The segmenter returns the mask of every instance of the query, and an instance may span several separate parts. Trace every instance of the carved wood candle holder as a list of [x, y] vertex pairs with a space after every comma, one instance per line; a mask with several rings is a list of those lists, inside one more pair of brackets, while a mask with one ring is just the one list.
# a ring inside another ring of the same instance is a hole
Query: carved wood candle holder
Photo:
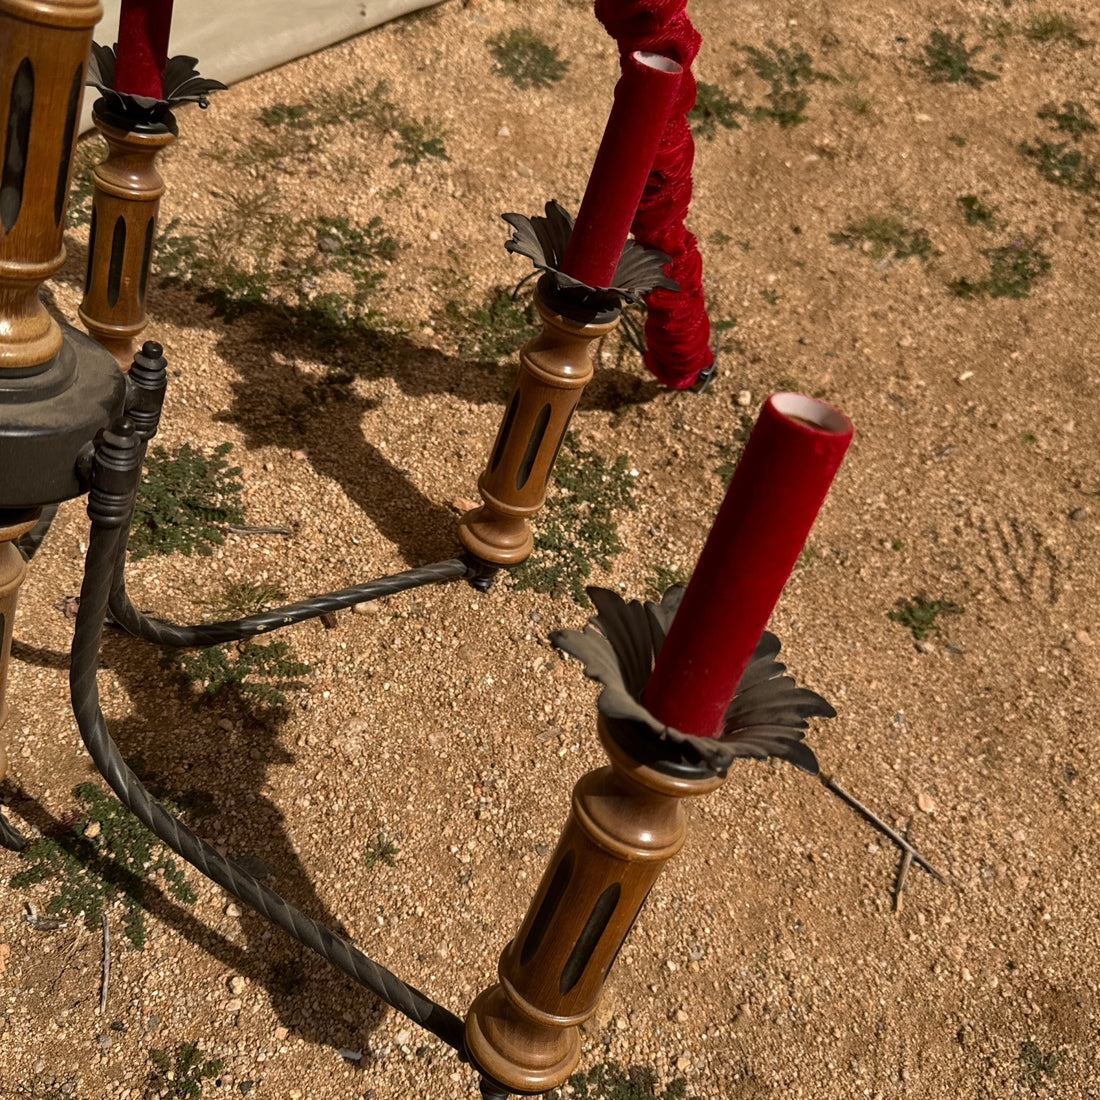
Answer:
[[627, 241], [610, 287], [591, 287], [561, 272], [560, 266], [573, 230], [573, 218], [553, 200], [545, 205], [545, 216], [503, 215], [515, 231], [505, 248], [529, 258], [541, 272], [535, 303], [544, 324], [541, 332], [521, 349], [519, 372], [486, 469], [477, 483], [484, 505], [465, 514], [459, 521], [459, 537], [467, 551], [480, 561], [501, 568], [524, 562], [533, 549], [533, 537], [526, 521], [542, 508], [551, 471], [574, 411], [594, 371], [590, 346], [618, 326], [622, 301], [635, 301], [656, 286], [675, 287], [660, 270], [669, 257]]
[[514, 566], [527, 558], [533, 549], [533, 537], [526, 521], [543, 507], [552, 468], [577, 405], [594, 372], [591, 346], [619, 324], [618, 311], [592, 312], [589, 319], [568, 316], [554, 307], [553, 286], [540, 284], [534, 301], [543, 322], [542, 331], [525, 345], [519, 353], [519, 371], [486, 469], [477, 483], [484, 505], [460, 518], [459, 535], [463, 546], [480, 560], [499, 566]]
[[709, 793], [721, 785], [731, 760], [744, 756], [784, 758], [807, 771], [817, 772], [817, 760], [802, 740], [809, 716], [834, 716], [833, 708], [816, 693], [796, 687], [775, 659], [779, 646], [773, 635], [765, 634], [727, 711], [725, 727], [720, 738], [697, 738], [666, 727], [639, 702], [684, 590], [673, 587], [659, 604], [625, 603], [610, 590], [588, 589], [598, 612], [583, 632], [561, 631], [551, 636], [555, 645], [585, 661], [587, 675], [604, 683], [597, 730], [611, 764], [583, 776], [574, 788], [571, 813], [519, 932], [499, 957], [499, 981], [476, 997], [466, 1019], [466, 1051], [499, 1092], [540, 1093], [563, 1083], [575, 1067], [580, 1054], [579, 1026], [596, 1011], [601, 991], [621, 947], [663, 866], [683, 845], [686, 832], [683, 799]]
[[[0, 511], [0, 781], [7, 773], [8, 762], [3, 732], [7, 719], [6, 687], [15, 612], [19, 590], [27, 573], [27, 566], [13, 541], [33, 527], [39, 515], [38, 508], [21, 511]], [[16, 847], [20, 846], [19, 841], [12, 845], [5, 835], [6, 822], [0, 816], [0, 843]]]
[[[94, 26], [103, 11], [98, 0], [0, 0], [0, 523], [0, 727], [4, 717], [3, 705], [16, 600], [27, 567], [13, 541], [31, 529], [43, 506], [75, 496], [86, 489], [80, 460], [89, 458], [92, 439], [121, 406], [124, 383], [109, 356], [86, 337], [49, 316], [38, 294], [41, 283], [59, 269], [66, 258], [63, 238], [71, 172], [87, 60]], [[0, 843], [17, 848], [22, 841], [0, 816]]]
[[130, 365], [136, 338], [148, 324], [145, 303], [160, 201], [166, 186], [156, 167], [157, 155], [174, 141], [178, 132], [173, 114], [169, 111], [159, 120], [142, 122], [109, 112], [107, 101], [100, 99], [93, 108], [93, 122], [108, 144], [108, 155], [93, 171], [94, 192], [88, 248], [89, 254], [84, 296], [78, 311], [81, 322], [93, 338], [110, 351], [124, 370]]
[[616, 738], [601, 715], [597, 728], [611, 765], [584, 775], [573, 790], [571, 813], [520, 931], [500, 955], [499, 981], [475, 998], [466, 1020], [466, 1050], [482, 1072], [511, 1092], [540, 1093], [562, 1084], [575, 1068], [580, 1056], [579, 1026], [593, 1014], [616, 956], [665, 863], [681, 849], [687, 832], [682, 800], [708, 793], [721, 785], [724, 777], [702, 764], [675, 766], [643, 763], [622, 740]]
[[196, 59], [181, 55], [168, 60], [163, 81], [163, 97], [157, 98], [115, 90], [115, 53], [109, 47], [94, 44], [87, 81], [103, 94], [93, 107], [93, 122], [108, 144], [108, 156], [93, 170], [93, 201], [84, 296], [78, 314], [89, 334], [112, 353], [121, 368], [129, 369], [137, 337], [148, 323], [145, 303], [161, 198], [166, 186], [155, 165], [158, 154], [175, 140], [179, 130], [171, 108], [179, 103], [194, 102], [205, 108], [207, 92], [225, 88], [220, 82], [201, 77], [194, 67]]
[[65, 262], [64, 223], [87, 59], [94, 26], [103, 11], [99, 0], [55, 0], [49, 3], [3, 0], [0, 4], [0, 161], [0, 275], [0, 372], [42, 372], [61, 349], [61, 331], [39, 300], [38, 289], [43, 280], [54, 274]]

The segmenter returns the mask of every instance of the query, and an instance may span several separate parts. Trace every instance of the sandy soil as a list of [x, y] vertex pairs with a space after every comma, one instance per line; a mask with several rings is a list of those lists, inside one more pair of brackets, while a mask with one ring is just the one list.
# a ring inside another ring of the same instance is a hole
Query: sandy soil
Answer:
[[[693, 12], [704, 38], [697, 76], [754, 105], [765, 99], [737, 46], [800, 42], [839, 83], [814, 83], [805, 125], [749, 121], [699, 144], [692, 224], [702, 243], [712, 316], [735, 320], [714, 386], [702, 397], [661, 391], [614, 346], [574, 421], [582, 447], [634, 468], [637, 510], [618, 516], [626, 549], [592, 579], [645, 596], [659, 566], [689, 572], [722, 493], [720, 447], [770, 390], [793, 384], [839, 405], [858, 426], [855, 442], [772, 621], [793, 672], [840, 711], [810, 734], [825, 769], [909, 836], [950, 878], [945, 886], [914, 870], [895, 912], [891, 895], [899, 854], [818, 783], [784, 766], [741, 765], [718, 794], [691, 807], [690, 842], [661, 878], [583, 1035], [583, 1064], [645, 1065], [701, 1098], [1003, 1098], [1035, 1091], [1070, 1100], [1097, 1095], [1099, 945], [1094, 737], [1098, 724], [1100, 522], [1097, 192], [1055, 187], [1017, 150], [1021, 141], [1060, 140], [1035, 113], [1047, 102], [1100, 100], [1100, 48], [1014, 34], [1035, 14], [1031, 5], [718, 3]], [[449, 299], [468, 309], [526, 272], [503, 248], [502, 210], [537, 212], [550, 196], [576, 209], [616, 77], [614, 50], [583, 3], [468, 0], [405, 19], [220, 94], [207, 113], [181, 111], [181, 139], [164, 160], [166, 218], [200, 233], [232, 190], [249, 203], [266, 189], [278, 213], [380, 218], [400, 246], [371, 304], [402, 328], [333, 403], [302, 401], [326, 364], [265, 340], [255, 314], [228, 323], [184, 288], [157, 288], [149, 332], [165, 344], [172, 376], [161, 443], [235, 444], [251, 524], [290, 525], [293, 536], [231, 536], [213, 558], [145, 558], [129, 574], [136, 603], [166, 617], [194, 620], [222, 580], [264, 579], [292, 595], [311, 594], [454, 554], [454, 502], [472, 496], [501, 414], [506, 368], [473, 364], [439, 313]], [[199, 830], [227, 852], [263, 861], [268, 883], [459, 1014], [494, 977], [497, 955], [519, 925], [580, 775], [599, 764], [592, 685], [548, 646], [549, 631], [585, 621], [576, 602], [499, 584], [485, 595], [461, 584], [407, 594], [327, 630], [315, 622], [287, 632], [314, 675], [280, 718], [182, 695], [154, 649], [112, 634], [100, 682], [116, 739], [171, 791], [211, 791], [221, 807]], [[477, 1083], [456, 1056], [190, 873], [195, 905], [152, 891], [145, 951], [128, 950], [116, 931], [108, 1011], [99, 1015], [101, 934], [77, 920], [49, 933], [24, 921], [28, 901], [43, 910], [52, 888], [7, 889], [20, 859], [0, 857], [0, 1088], [19, 1096], [144, 1097], [152, 1050], [194, 1042], [225, 1066], [203, 1095], [319, 1098], [472, 1097]], [[15, 824], [37, 835], [74, 815], [73, 786], [92, 775], [66, 703], [68, 619], [53, 605], [78, 589], [86, 525], [81, 502], [67, 503], [35, 563], [21, 603], [5, 735], [14, 765], [3, 790]], [[226, 159], [271, 135], [255, 119], [260, 108], [382, 78], [409, 115], [440, 120], [450, 160], [392, 167], [394, 140], [354, 124], [319, 129], [287, 156]], [[488, 37], [529, 24], [571, 61], [560, 84], [522, 91], [491, 72]], [[989, 273], [981, 249], [1038, 238], [1052, 265], [1024, 299], [954, 296], [947, 283]], [[980, 87], [933, 83], [911, 59], [937, 26], [985, 47], [973, 62], [1001, 77]], [[928, 259], [877, 256], [829, 239], [864, 217], [889, 213], [929, 233]], [[918, 593], [961, 606], [922, 647], [886, 613]], [[54, 302], [72, 316], [84, 257], [80, 230]], [[396, 865], [365, 866], [363, 845], [381, 829], [398, 844]], [[956, 198], [973, 193], [995, 211], [996, 227], [968, 226]], [[1063, 7], [1094, 40], [1100, 25], [1084, 0]], [[1100, 157], [1100, 138], [1085, 133], [1079, 148]]]

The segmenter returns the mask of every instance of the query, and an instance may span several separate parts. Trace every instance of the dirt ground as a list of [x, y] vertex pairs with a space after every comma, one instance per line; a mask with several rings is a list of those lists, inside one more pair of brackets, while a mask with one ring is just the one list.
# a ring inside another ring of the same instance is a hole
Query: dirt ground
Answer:
[[[852, 417], [856, 439], [771, 621], [794, 675], [837, 706], [808, 736], [826, 771], [908, 836], [947, 877], [945, 885], [914, 869], [894, 910], [898, 852], [817, 782], [783, 765], [741, 764], [718, 793], [691, 806], [689, 843], [661, 877], [583, 1034], [582, 1065], [644, 1066], [702, 1099], [1096, 1097], [1100, 1041], [1096, 735], [1100, 722], [1100, 431], [1098, 194], [1047, 180], [1020, 143], [1057, 142], [1100, 158], [1100, 136], [1057, 132], [1042, 106], [1100, 102], [1100, 20], [1084, 0], [1061, 6], [1081, 37], [1037, 34], [1037, 3], [771, 4], [717, 0], [691, 12], [704, 38], [695, 73], [749, 110], [698, 143], [691, 225], [700, 239], [712, 318], [728, 321], [717, 381], [701, 396], [658, 389], [636, 356], [610, 342], [574, 422], [581, 451], [627, 462], [637, 509], [616, 512], [623, 549], [590, 578], [630, 596], [652, 595], [657, 577], [689, 573], [723, 493], [720, 469], [744, 415], [778, 387], [819, 394]], [[234, 445], [250, 525], [289, 526], [291, 535], [230, 535], [212, 557], [145, 557], [128, 574], [137, 605], [190, 622], [225, 581], [263, 581], [297, 598], [454, 555], [456, 503], [471, 497], [499, 423], [511, 357], [480, 363], [448, 320], [527, 273], [504, 249], [503, 211], [538, 212], [552, 196], [576, 210], [609, 106], [617, 58], [587, 4], [565, 0], [453, 0], [218, 94], [207, 112], [180, 111], [180, 140], [163, 159], [164, 217], [177, 234], [223, 233], [227, 194], [244, 221], [321, 215], [382, 224], [398, 244], [369, 300], [390, 334], [378, 345], [344, 354], [339, 400], [318, 399], [332, 361], [297, 338], [272, 340], [261, 310], [228, 319], [191, 287], [154, 283], [148, 333], [164, 343], [172, 373], [161, 444]], [[263, 869], [268, 884], [460, 1015], [495, 975], [497, 955], [516, 930], [558, 835], [574, 781], [600, 763], [592, 685], [547, 643], [551, 629], [582, 626], [588, 611], [570, 598], [499, 583], [486, 594], [461, 584], [425, 589], [286, 633], [294, 655], [313, 671], [282, 713], [257, 710], [239, 696], [199, 701], [147, 645], [110, 633], [100, 676], [108, 720], [121, 747], [170, 792], [208, 791], [218, 805], [196, 825], [211, 842]], [[0, 852], [0, 1094], [94, 1099], [186, 1094], [183, 1081], [151, 1083], [152, 1052], [194, 1043], [223, 1066], [201, 1094], [320, 1100], [473, 1097], [477, 1079], [445, 1048], [189, 871], [193, 905], [151, 885], [145, 950], [128, 947], [114, 906], [108, 1010], [99, 1014], [102, 935], [77, 918], [50, 932], [27, 922], [28, 902], [43, 913], [57, 883], [8, 888], [23, 861]], [[13, 764], [2, 791], [13, 823], [37, 837], [79, 817], [73, 786], [93, 777], [67, 704], [67, 649], [73, 623], [54, 605], [78, 591], [87, 521], [80, 501], [65, 503], [22, 592], [4, 733]], [[405, 117], [437, 121], [448, 157], [395, 162], [397, 138], [352, 118], [301, 132], [274, 153], [258, 112], [382, 81]], [[739, 47], [804, 47], [820, 72], [799, 126], [751, 116], [769, 92]], [[560, 82], [521, 90], [493, 69], [490, 38], [530, 26], [570, 63]], [[1039, 250], [1050, 262], [1025, 297], [954, 294], [953, 280], [983, 281], [996, 248]], [[999, 80], [936, 83], [914, 60], [937, 28], [984, 48], [970, 62]], [[921, 643], [888, 613], [916, 596], [958, 605]], [[867, 217], [892, 218], [931, 241], [921, 257], [860, 236]], [[88, 231], [77, 227], [53, 304], [74, 316]], [[393, 867], [363, 855], [379, 831], [397, 848]], [[969, 225], [958, 197], [974, 195], [992, 215]]]

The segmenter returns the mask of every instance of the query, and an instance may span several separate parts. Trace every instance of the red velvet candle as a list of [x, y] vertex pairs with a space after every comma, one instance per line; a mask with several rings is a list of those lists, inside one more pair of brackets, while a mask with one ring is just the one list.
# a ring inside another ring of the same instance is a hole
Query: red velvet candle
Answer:
[[726, 710], [803, 545], [851, 439], [853, 428], [845, 416], [823, 402], [795, 393], [774, 393], [766, 402], [750, 436], [645, 691], [642, 701], [664, 724], [696, 736], [717, 736]]
[[626, 61], [614, 94], [614, 102], [562, 264], [563, 272], [588, 285], [598, 287], [610, 286], [648, 177], [680, 83], [681, 66], [663, 55], [634, 51]]
[[163, 97], [163, 78], [167, 59], [173, 0], [122, 0], [116, 53], [115, 90], [159, 99]]

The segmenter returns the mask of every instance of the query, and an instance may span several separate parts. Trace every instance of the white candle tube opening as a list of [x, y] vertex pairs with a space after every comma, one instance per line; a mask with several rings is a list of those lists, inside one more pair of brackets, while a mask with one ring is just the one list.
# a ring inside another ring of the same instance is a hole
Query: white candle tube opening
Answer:
[[649, 68], [673, 74], [682, 73], [682, 66], [669, 57], [657, 53], [642, 51], [634, 51], [631, 55], [636, 62]]
[[788, 418], [796, 420], [822, 431], [839, 434], [848, 433], [851, 429], [851, 425], [847, 418], [837, 410], [824, 402], [806, 395], [793, 392], [779, 392], [772, 395], [769, 400], [776, 412]]

